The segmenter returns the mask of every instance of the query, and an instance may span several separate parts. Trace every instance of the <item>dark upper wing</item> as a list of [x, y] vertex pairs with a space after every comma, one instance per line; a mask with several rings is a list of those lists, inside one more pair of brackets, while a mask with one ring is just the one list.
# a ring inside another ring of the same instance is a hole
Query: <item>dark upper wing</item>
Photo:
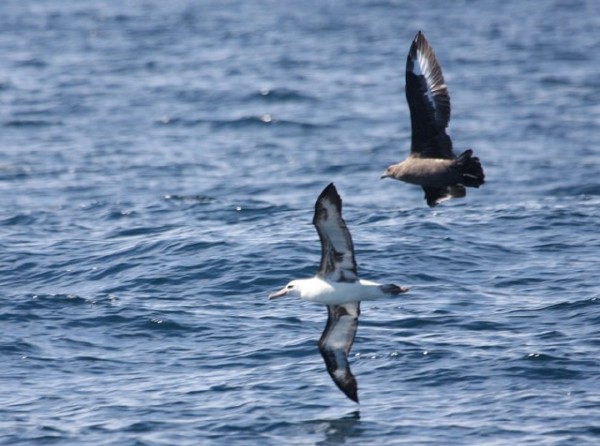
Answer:
[[357, 382], [350, 370], [347, 358], [355, 338], [360, 312], [360, 302], [353, 302], [342, 305], [328, 305], [328, 319], [326, 327], [318, 343], [321, 354], [324, 360], [329, 374], [337, 386], [347, 397], [358, 403], [357, 388]]
[[342, 217], [342, 200], [332, 182], [323, 191], [317, 199], [313, 221], [319, 235], [322, 250], [320, 267], [317, 276], [326, 277], [331, 280], [345, 282], [353, 282], [357, 280], [357, 267], [355, 259], [352, 238]]
[[412, 136], [411, 153], [419, 156], [441, 158], [454, 158], [451, 140], [446, 133], [451, 111], [450, 104], [450, 99], [440, 66], [433, 50], [420, 30], [413, 41], [407, 58], [406, 71], [406, 94], [411, 116]]

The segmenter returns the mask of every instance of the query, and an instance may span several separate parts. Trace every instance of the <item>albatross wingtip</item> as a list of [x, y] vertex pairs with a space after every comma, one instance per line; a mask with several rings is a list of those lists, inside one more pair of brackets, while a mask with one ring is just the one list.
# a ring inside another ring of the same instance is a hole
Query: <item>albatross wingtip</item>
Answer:
[[316, 203], [316, 207], [319, 207], [321, 202], [326, 199], [333, 203], [337, 207], [341, 209], [341, 205], [342, 201], [340, 196], [333, 182], [325, 187], [319, 196]]
[[359, 400], [357, 392], [357, 389], [355, 388], [353, 393], [351, 394], [347, 394], [347, 395], [349, 398], [350, 399], [356, 403], [359, 404]]
[[348, 398], [358, 404], [359, 403], [357, 382], [354, 376], [350, 374], [350, 379], [344, 381], [337, 379], [332, 375], [333, 380], [338, 387], [344, 394]]
[[335, 183], [331, 182], [324, 188], [321, 194], [323, 197], [332, 193], [336, 193], [337, 195], [337, 189], [334, 184]]

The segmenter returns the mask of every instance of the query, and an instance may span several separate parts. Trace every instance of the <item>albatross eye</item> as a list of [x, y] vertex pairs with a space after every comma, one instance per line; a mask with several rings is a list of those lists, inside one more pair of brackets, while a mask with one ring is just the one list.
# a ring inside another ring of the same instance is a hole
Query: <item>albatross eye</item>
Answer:
[[287, 290], [294, 288], [294, 285], [290, 284], [289, 283], [286, 287], [286, 289], [289, 289]]

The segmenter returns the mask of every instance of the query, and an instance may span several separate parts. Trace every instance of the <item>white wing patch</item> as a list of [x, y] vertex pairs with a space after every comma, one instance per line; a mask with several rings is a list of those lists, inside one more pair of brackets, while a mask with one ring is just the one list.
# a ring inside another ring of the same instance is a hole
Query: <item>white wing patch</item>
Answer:
[[434, 109], [438, 109], [438, 104], [436, 103], [435, 96], [438, 93], [447, 93], [447, 87], [441, 74], [441, 70], [435, 61], [435, 66], [432, 65], [432, 55], [432, 51], [428, 45], [426, 48], [418, 47], [416, 53], [416, 59], [411, 57], [413, 62], [411, 71], [417, 76], [423, 76], [427, 85], [426, 96]]

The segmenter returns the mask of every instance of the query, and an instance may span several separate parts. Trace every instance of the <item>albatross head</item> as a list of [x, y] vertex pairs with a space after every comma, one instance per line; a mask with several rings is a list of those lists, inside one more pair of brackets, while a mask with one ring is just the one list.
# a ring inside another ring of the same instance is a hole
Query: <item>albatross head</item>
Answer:
[[293, 296], [300, 297], [300, 290], [299, 281], [294, 280], [289, 282], [285, 287], [278, 291], [269, 295], [269, 299], [271, 300], [282, 297], [287, 296]]

